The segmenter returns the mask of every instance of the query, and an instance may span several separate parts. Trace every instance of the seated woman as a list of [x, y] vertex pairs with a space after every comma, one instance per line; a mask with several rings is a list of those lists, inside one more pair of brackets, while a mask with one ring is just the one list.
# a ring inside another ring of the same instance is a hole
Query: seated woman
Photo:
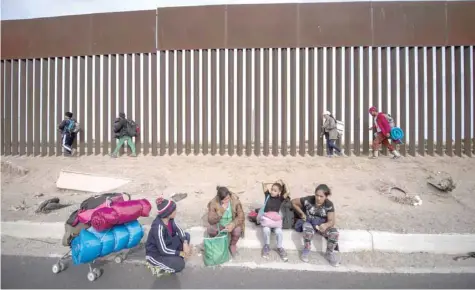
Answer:
[[190, 235], [182, 230], [174, 221], [176, 214], [176, 202], [159, 197], [156, 201], [158, 212], [157, 216], [153, 222], [146, 241], [146, 257], [147, 265], [154, 275], [159, 276], [163, 274], [168, 274], [180, 272], [185, 268], [185, 259], [191, 255], [190, 239]]
[[328, 198], [331, 194], [329, 187], [324, 184], [320, 184], [315, 190], [315, 195], [293, 199], [292, 202], [293, 207], [297, 214], [299, 214], [301, 218], [296, 221], [295, 228], [298, 232], [303, 232], [304, 246], [301, 257], [302, 261], [309, 262], [309, 256], [311, 245], [311, 241], [315, 234], [318, 233], [327, 239], [327, 247], [325, 257], [332, 266], [337, 266], [339, 262], [335, 253], [338, 249], [338, 240], [339, 234], [335, 227], [335, 211], [333, 203]]
[[237, 251], [237, 241], [244, 235], [245, 225], [245, 218], [241, 203], [236, 195], [232, 193], [225, 187], [217, 186], [217, 196], [211, 200], [208, 205], [208, 221], [209, 225], [208, 230], [208, 234], [212, 237], [216, 236], [220, 231], [225, 230], [230, 233], [230, 245], [229, 249], [233, 257]]

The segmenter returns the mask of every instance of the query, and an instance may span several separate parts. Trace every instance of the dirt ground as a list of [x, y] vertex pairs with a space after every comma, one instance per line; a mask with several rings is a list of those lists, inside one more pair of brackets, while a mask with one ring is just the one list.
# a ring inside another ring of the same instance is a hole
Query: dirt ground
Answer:
[[[475, 233], [475, 161], [469, 158], [408, 157], [396, 160], [383, 157], [376, 161], [361, 157], [342, 158], [306, 157], [244, 157], [192, 156], [141, 157], [135, 158], [123, 157], [116, 159], [100, 156], [91, 156], [76, 158], [52, 157], [10, 157], [1, 159], [26, 168], [30, 171], [24, 176], [8, 172], [2, 172], [1, 193], [1, 220], [29, 220], [55, 222], [64, 222], [79, 203], [92, 194], [57, 189], [55, 184], [61, 170], [69, 170], [106, 176], [127, 178], [133, 181], [115, 191], [130, 192], [135, 199], [144, 197], [152, 200], [161, 193], [167, 198], [176, 193], [187, 193], [188, 197], [178, 203], [179, 215], [177, 219], [186, 227], [202, 225], [207, 203], [215, 194], [216, 185], [224, 185], [238, 193], [246, 211], [264, 202], [260, 182], [271, 182], [282, 177], [289, 185], [292, 197], [299, 197], [312, 194], [316, 184], [327, 183], [333, 190], [332, 200], [337, 210], [337, 227], [345, 229], [362, 229], [391, 231], [405, 233]], [[395, 202], [387, 195], [381, 193], [381, 189], [393, 184], [403, 188], [411, 195], [419, 195], [423, 201], [422, 205], [416, 207]], [[442, 193], [426, 184], [426, 179], [432, 172], [445, 171], [454, 178], [457, 187], [452, 193]], [[62, 203], [71, 203], [75, 205], [47, 214], [34, 214], [35, 210], [41, 201], [54, 196], [59, 197]]]

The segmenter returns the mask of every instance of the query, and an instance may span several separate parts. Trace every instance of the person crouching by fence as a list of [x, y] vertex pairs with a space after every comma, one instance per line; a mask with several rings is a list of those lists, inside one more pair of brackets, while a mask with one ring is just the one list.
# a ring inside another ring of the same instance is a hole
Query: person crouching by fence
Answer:
[[207, 232], [210, 237], [214, 237], [218, 235], [220, 231], [224, 230], [230, 233], [230, 244], [229, 248], [231, 255], [235, 256], [237, 252], [237, 244], [239, 239], [244, 235], [245, 227], [245, 216], [242, 207], [242, 205], [237, 195], [231, 192], [225, 187], [218, 186], [216, 197], [211, 200], [208, 204], [208, 220], [209, 226]]
[[113, 127], [113, 130], [115, 134], [115, 138], [119, 139], [117, 145], [110, 157], [117, 158], [119, 150], [124, 144], [127, 141], [128, 146], [130, 146], [132, 153], [131, 157], [136, 157], [136, 150], [135, 145], [132, 139], [133, 136], [130, 136], [127, 126], [128, 126], [126, 117], [125, 113], [119, 113], [119, 117], [115, 120]]
[[324, 184], [321, 184], [315, 188], [315, 195], [293, 199], [292, 204], [295, 211], [301, 218], [296, 221], [295, 226], [296, 232], [303, 232], [304, 246], [301, 256], [302, 261], [308, 263], [311, 246], [311, 242], [315, 234], [318, 233], [327, 239], [327, 247], [325, 257], [332, 266], [338, 266], [339, 260], [335, 252], [335, 251], [339, 251], [338, 244], [339, 233], [335, 226], [335, 209], [333, 203], [327, 198], [331, 195], [331, 191], [328, 186]]
[[393, 156], [394, 159], [401, 157], [399, 153], [395, 148], [390, 142], [391, 127], [386, 117], [386, 114], [382, 112], [378, 112], [377, 107], [370, 107], [369, 112], [373, 117], [373, 126], [369, 128], [376, 131], [374, 137], [372, 146], [373, 152], [371, 159], [377, 159], [379, 156], [379, 152], [381, 145], [386, 146]]
[[185, 268], [185, 259], [191, 255], [190, 234], [184, 231], [176, 224], [174, 219], [176, 215], [176, 204], [174, 201], [165, 199], [158, 197], [156, 203], [158, 212], [157, 216], [153, 222], [146, 241], [146, 257], [147, 265], [154, 275], [158, 276], [180, 272]]
[[76, 132], [76, 121], [73, 117], [73, 113], [69, 112], [65, 112], [64, 120], [59, 124], [58, 128], [61, 133], [62, 137], [61, 139], [62, 145], [64, 149], [64, 155], [65, 157], [69, 157], [73, 155], [73, 150], [72, 146], [76, 137], [77, 133]]

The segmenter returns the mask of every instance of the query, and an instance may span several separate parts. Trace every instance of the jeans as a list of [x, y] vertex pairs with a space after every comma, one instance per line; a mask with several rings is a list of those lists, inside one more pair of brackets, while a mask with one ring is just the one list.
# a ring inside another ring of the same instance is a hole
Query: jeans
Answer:
[[113, 153], [111, 154], [116, 155], [122, 146], [124, 145], [125, 141], [127, 141], [128, 147], [129, 145], [132, 151], [132, 154], [136, 154], [136, 150], [135, 145], [132, 139], [132, 137], [126, 136], [122, 136], [124, 137], [120, 137], [116, 147]]
[[327, 144], [327, 155], [333, 155], [333, 150], [334, 150], [339, 153], [341, 153], [341, 150], [335, 143], [336, 140], [331, 140], [327, 138], [326, 140]]
[[283, 233], [282, 228], [275, 228], [263, 227], [264, 239], [266, 245], [269, 245], [270, 243], [270, 239], [271, 233], [272, 231], [276, 234], [277, 244], [278, 249], [283, 248]]

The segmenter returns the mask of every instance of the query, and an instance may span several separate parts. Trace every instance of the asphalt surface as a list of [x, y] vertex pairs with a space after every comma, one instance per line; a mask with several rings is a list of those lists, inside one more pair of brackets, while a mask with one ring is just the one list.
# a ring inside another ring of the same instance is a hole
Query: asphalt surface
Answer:
[[14, 256], [2, 255], [1, 282], [1, 288], [34, 288], [38, 289], [67, 288], [101, 289], [108, 288], [143, 288], [147, 289], [162, 288], [212, 288], [216, 289], [237, 288], [277, 288], [282, 289], [309, 288], [313, 289], [328, 288], [413, 288], [436, 289], [453, 288], [466, 289], [475, 288], [475, 274], [375, 274], [324, 272], [316, 272], [269, 270], [253, 270], [242, 268], [210, 268], [192, 267], [177, 275], [157, 279], [153, 277], [147, 268], [141, 265], [108, 263], [101, 266], [104, 270], [103, 276], [93, 282], [89, 282], [86, 277], [88, 270], [87, 265], [73, 266], [58, 274], [52, 274], [51, 267], [58, 259], [21, 256]]

